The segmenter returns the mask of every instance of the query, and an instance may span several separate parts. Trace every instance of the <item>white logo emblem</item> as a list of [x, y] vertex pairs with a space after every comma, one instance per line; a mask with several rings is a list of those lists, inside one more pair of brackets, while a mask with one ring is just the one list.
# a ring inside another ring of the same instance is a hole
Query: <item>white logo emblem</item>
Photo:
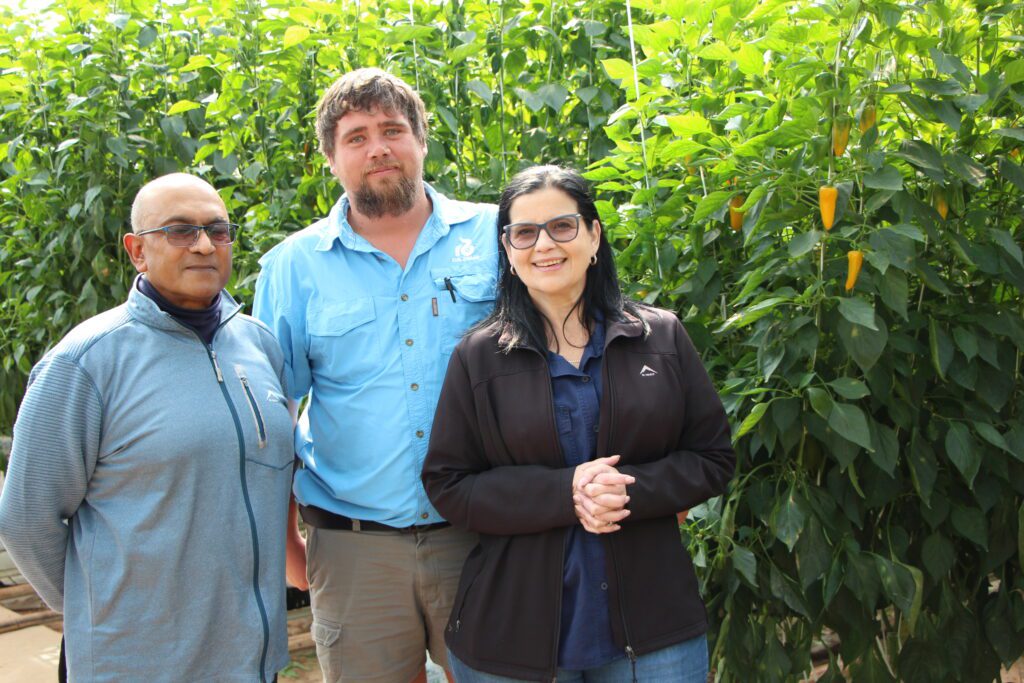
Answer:
[[455, 256], [461, 259], [467, 259], [473, 255], [475, 251], [475, 246], [468, 238], [459, 238], [461, 244], [455, 248], [454, 252]]
[[659, 374], [654, 370], [645, 364], [642, 368], [640, 372], [640, 377], [650, 377]]

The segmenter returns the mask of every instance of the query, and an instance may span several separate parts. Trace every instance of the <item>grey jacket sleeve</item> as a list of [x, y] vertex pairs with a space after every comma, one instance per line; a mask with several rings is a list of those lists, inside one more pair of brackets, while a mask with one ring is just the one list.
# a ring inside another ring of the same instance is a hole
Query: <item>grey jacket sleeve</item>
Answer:
[[0, 494], [0, 538], [20, 571], [50, 607], [59, 612], [63, 610], [64, 571], [69, 533], [67, 520], [73, 516], [84, 499], [97, 457], [101, 438], [102, 406], [99, 392], [91, 377], [73, 359], [56, 355], [42, 360], [34, 369], [14, 427], [12, 449], [5, 486]]

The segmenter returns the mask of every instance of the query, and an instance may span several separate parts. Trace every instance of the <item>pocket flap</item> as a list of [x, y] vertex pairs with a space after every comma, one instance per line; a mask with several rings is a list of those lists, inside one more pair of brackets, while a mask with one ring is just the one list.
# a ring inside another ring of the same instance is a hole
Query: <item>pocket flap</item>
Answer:
[[309, 334], [319, 336], [340, 336], [357, 327], [374, 320], [376, 316], [373, 299], [369, 296], [341, 301], [325, 301], [311, 307], [307, 322]]
[[432, 269], [431, 274], [437, 290], [447, 290], [446, 278], [451, 282], [452, 288], [459, 297], [467, 301], [476, 302], [493, 301], [495, 298], [497, 281], [496, 273], [485, 270], [480, 270], [465, 272], [447, 272], [443, 269]]
[[329, 647], [337, 641], [340, 635], [340, 627], [330, 625], [314, 620], [311, 627], [311, 632], [314, 642], [319, 645], [325, 647]]

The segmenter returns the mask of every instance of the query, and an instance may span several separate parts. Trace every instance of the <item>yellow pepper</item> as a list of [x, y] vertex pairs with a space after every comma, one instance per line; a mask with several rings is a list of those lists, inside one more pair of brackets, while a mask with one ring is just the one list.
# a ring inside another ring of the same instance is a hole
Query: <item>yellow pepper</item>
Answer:
[[862, 251], [858, 250], [852, 250], [848, 252], [848, 274], [844, 290], [848, 292], [854, 289], [856, 283], [863, 264], [864, 256]]
[[826, 231], [830, 230], [834, 223], [838, 193], [838, 189], [833, 186], [821, 186], [819, 189], [819, 203], [820, 213], [823, 225]]
[[941, 189], [937, 189], [933, 192], [932, 199], [933, 206], [944, 221], [946, 219], [949, 211], [948, 203], [944, 193]]
[[729, 207], [729, 219], [732, 230], [739, 231], [742, 229], [744, 218], [744, 212], [737, 209], [742, 206], [746, 200], [745, 196], [741, 194], [735, 196], [730, 200]]
[[866, 133], [871, 128], [876, 125], [876, 120], [877, 114], [875, 104], [865, 104], [862, 110], [860, 118], [859, 127], [861, 134]]
[[852, 122], [848, 116], [838, 117], [833, 123], [832, 134], [832, 147], [834, 156], [838, 157], [843, 155], [847, 147]]

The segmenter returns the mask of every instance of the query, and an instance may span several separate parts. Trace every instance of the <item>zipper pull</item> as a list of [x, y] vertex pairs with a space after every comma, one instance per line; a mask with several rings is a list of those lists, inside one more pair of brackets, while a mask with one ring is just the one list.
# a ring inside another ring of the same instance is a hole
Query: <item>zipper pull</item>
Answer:
[[210, 347], [210, 355], [214, 368], [216, 372], [216, 376], [219, 383], [223, 383], [224, 382], [222, 373], [216, 358], [216, 352]]
[[450, 277], [445, 277], [444, 280], [445, 286], [449, 293], [451, 297], [453, 303], [457, 303], [455, 292]]
[[636, 676], [636, 667], [637, 657], [632, 647], [628, 643], [625, 648], [625, 651], [631, 663], [632, 673], [632, 683], [638, 683]]

